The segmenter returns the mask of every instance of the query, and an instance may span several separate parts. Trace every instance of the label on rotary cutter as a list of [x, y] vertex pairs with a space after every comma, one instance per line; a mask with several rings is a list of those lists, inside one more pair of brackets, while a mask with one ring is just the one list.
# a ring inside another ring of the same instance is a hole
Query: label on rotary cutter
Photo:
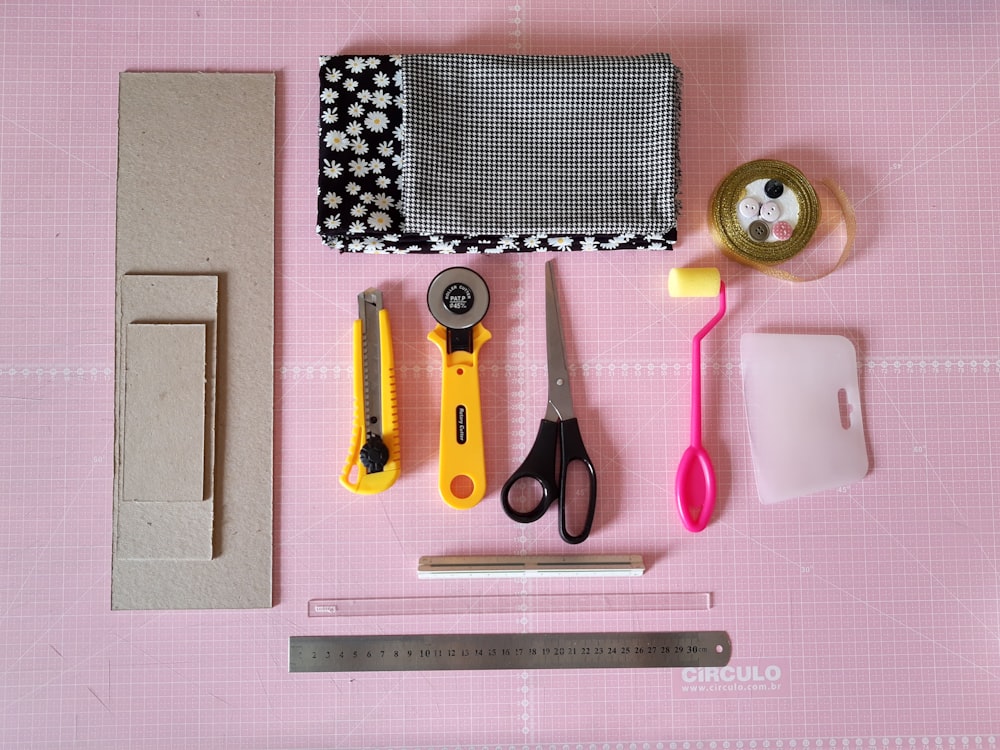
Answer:
[[456, 407], [456, 440], [458, 444], [463, 445], [466, 443], [468, 435], [467, 410], [464, 405], [460, 404]]
[[442, 297], [445, 308], [451, 312], [460, 315], [469, 312], [472, 308], [475, 301], [475, 297], [472, 289], [466, 284], [459, 282], [455, 282], [447, 286], [444, 291]]

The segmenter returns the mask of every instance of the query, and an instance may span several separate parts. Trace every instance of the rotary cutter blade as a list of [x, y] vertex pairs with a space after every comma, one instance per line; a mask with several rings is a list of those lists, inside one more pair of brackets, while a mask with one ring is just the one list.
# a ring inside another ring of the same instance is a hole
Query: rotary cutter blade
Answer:
[[486, 491], [486, 479], [478, 367], [478, 357], [483, 344], [491, 338], [491, 334], [481, 323], [489, 307], [489, 290], [481, 276], [468, 268], [454, 267], [442, 271], [432, 280], [427, 293], [428, 309], [438, 324], [427, 336], [441, 351], [443, 364], [439, 443], [439, 490], [442, 498], [448, 505], [460, 509], [469, 509], [481, 501]]

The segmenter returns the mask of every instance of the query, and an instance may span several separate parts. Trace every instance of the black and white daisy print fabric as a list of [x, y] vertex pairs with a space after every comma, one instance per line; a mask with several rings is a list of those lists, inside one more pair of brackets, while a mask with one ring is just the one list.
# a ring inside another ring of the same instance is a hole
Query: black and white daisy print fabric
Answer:
[[630, 57], [574, 57], [467, 55], [337, 56], [320, 58], [320, 155], [318, 232], [328, 245], [343, 252], [422, 253], [500, 253], [551, 250], [670, 249], [676, 237], [680, 74], [665, 54]]

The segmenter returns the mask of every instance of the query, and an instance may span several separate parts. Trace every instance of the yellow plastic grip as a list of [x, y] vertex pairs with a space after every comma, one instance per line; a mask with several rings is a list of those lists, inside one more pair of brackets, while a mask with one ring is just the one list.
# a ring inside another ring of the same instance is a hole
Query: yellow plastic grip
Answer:
[[475, 324], [472, 333], [472, 352], [462, 351], [448, 352], [447, 329], [439, 324], [427, 337], [441, 350], [443, 361], [442, 387], [439, 444], [439, 491], [443, 500], [456, 509], [470, 509], [482, 500], [486, 492], [486, 477], [482, 419], [478, 370], [478, 357], [482, 345], [491, 338], [491, 333], [481, 324]]
[[384, 309], [379, 311], [379, 340], [381, 364], [380, 380], [381, 390], [382, 438], [389, 452], [389, 458], [382, 471], [369, 473], [360, 460], [360, 452], [367, 435], [364, 410], [364, 370], [361, 320], [355, 320], [353, 330], [353, 372], [354, 418], [352, 438], [348, 456], [340, 477], [340, 483], [347, 489], [358, 494], [375, 494], [389, 488], [397, 480], [401, 468], [400, 461], [396, 386], [394, 370], [394, 362], [388, 314]]

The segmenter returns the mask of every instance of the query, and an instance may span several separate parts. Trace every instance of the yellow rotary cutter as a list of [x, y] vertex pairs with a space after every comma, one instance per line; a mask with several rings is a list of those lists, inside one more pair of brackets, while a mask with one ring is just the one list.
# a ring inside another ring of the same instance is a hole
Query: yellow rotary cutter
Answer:
[[467, 509], [479, 503], [486, 493], [486, 479], [478, 368], [478, 357], [483, 344], [491, 338], [491, 334], [481, 323], [489, 306], [489, 290], [481, 276], [467, 268], [455, 267], [444, 270], [435, 277], [429, 287], [427, 297], [428, 308], [438, 324], [427, 337], [442, 351], [443, 363], [439, 448], [439, 491], [445, 502], [454, 508]]
[[396, 480], [400, 472], [399, 441], [394, 363], [388, 314], [383, 306], [382, 293], [375, 289], [369, 289], [358, 295], [359, 315], [353, 326], [353, 361], [354, 423], [351, 447], [339, 480], [346, 489], [359, 494], [374, 494], [389, 488]]

